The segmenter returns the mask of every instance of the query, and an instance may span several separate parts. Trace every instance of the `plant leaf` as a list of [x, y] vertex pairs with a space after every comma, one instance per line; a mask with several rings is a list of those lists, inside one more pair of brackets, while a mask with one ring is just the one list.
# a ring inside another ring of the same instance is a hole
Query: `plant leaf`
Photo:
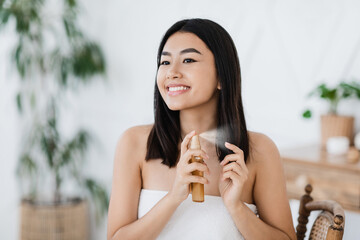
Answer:
[[71, 161], [75, 161], [76, 157], [83, 157], [85, 152], [87, 149], [90, 140], [90, 136], [88, 132], [84, 130], [80, 130], [73, 139], [68, 142], [64, 144], [63, 149], [60, 155], [61, 156], [59, 162], [60, 160], [59, 166], [64, 166], [71, 162]]
[[57, 139], [55, 134], [49, 132], [46, 126], [41, 134], [40, 145], [41, 143], [41, 148], [45, 154], [47, 158], [49, 167], [52, 169], [55, 165], [54, 158], [54, 156], [56, 152], [58, 147], [57, 145], [58, 139]]
[[94, 180], [89, 178], [88, 178], [86, 179], [85, 180], [85, 185], [87, 189], [91, 196], [91, 200], [94, 202], [96, 211], [95, 210], [96, 218], [96, 223], [98, 224], [103, 216], [107, 213], [108, 206], [109, 202], [109, 199], [108, 194], [105, 188]]
[[308, 109], [304, 111], [302, 115], [304, 117], [302, 118], [307, 118], [308, 119], [312, 117], [312, 113], [311, 110]]
[[30, 177], [36, 175], [38, 168], [36, 163], [33, 159], [29, 153], [25, 153], [21, 155], [17, 168], [16, 173], [19, 176], [28, 176]]
[[67, 85], [68, 74], [71, 70], [71, 62], [68, 58], [64, 57], [61, 61], [61, 67], [60, 73], [61, 85], [64, 87], [68, 86]]
[[9, 18], [11, 14], [11, 12], [8, 8], [4, 7], [4, 4], [5, 0], [0, 0], [0, 27], [5, 26], [8, 21]]
[[22, 40], [20, 40], [15, 50], [14, 57], [14, 61], [15, 59], [16, 66], [21, 78], [23, 79], [25, 77], [26, 69], [26, 64], [24, 60], [26, 57], [25, 58], [25, 54], [23, 51], [23, 44]]
[[76, 6], [77, 5], [76, 0], [66, 0], [67, 5], [72, 8]]
[[99, 74], [104, 73], [105, 69], [105, 60], [102, 52], [99, 46], [95, 43], [87, 42], [82, 47], [74, 49], [74, 53], [72, 58], [73, 60], [72, 66], [73, 74], [83, 80], [84, 83], [90, 80], [89, 77], [95, 74]]
[[17, 108], [19, 113], [22, 113], [23, 110], [22, 105], [22, 97], [21, 92], [18, 92], [16, 96], [16, 98]]

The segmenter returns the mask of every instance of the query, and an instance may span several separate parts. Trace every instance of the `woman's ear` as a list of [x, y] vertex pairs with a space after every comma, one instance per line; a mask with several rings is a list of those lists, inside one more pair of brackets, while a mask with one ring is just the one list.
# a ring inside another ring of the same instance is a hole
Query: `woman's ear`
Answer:
[[218, 81], [217, 88], [217, 89], [221, 90], [220, 81]]

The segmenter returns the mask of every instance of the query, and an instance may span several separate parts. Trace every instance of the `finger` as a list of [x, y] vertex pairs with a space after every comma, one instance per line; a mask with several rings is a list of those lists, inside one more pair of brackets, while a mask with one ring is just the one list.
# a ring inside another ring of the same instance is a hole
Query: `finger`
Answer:
[[233, 171], [228, 171], [224, 173], [223, 174], [222, 179], [223, 181], [227, 179], [231, 179], [234, 182], [239, 182], [240, 180], [240, 176], [236, 173]]
[[[222, 162], [220, 164], [224, 166], [224, 165], [228, 164], [229, 161], [236, 161], [247, 173], [248, 171], [248, 169], [245, 163], [244, 155], [242, 150], [240, 148], [241, 153], [230, 154], [226, 156]], [[235, 144], [234, 146], [236, 147]], [[228, 158], [230, 159], [227, 159]]]
[[242, 157], [237, 154], [230, 154], [229, 156], [228, 154], [220, 164], [223, 166], [229, 165], [231, 162], [235, 162], [247, 173], [248, 173], [248, 169], [244, 161], [243, 157]]
[[186, 151], [183, 155], [180, 160], [180, 162], [186, 163], [190, 162], [189, 161], [192, 157], [193, 156], [199, 156], [203, 158], [204, 159], [209, 159], [209, 157], [206, 153], [205, 151], [198, 149], [190, 149]]
[[205, 163], [194, 162], [187, 165], [186, 170], [187, 173], [191, 173], [196, 170], [198, 171], [205, 172], [209, 174], [210, 174], [210, 170], [209, 169]]
[[248, 173], [248, 169], [245, 163], [244, 158], [240, 158], [242, 159], [239, 159], [236, 161], [246, 173], [247, 175]]
[[242, 170], [240, 166], [237, 162], [233, 162], [229, 164], [227, 164], [227, 165], [223, 167], [223, 171], [224, 173], [228, 171], [233, 171], [237, 173], [238, 175], [242, 175], [246, 174], [246, 171]]
[[239, 157], [237, 154], [230, 154], [228, 155], [222, 160], [220, 164], [223, 166], [224, 166], [230, 162], [235, 161], [237, 161]]
[[233, 144], [226, 142], [225, 143], [225, 147], [226, 147], [231, 150], [235, 153], [243, 155], [243, 152], [240, 148]]
[[202, 149], [190, 149], [186, 152], [189, 152], [190, 155], [196, 156], [200, 156], [205, 159], [209, 159], [209, 157], [207, 153]]
[[185, 178], [187, 179], [185, 180], [187, 184], [194, 183], [208, 184], [209, 182], [209, 180], [207, 178], [199, 176], [193, 175], [189, 175]]
[[242, 169], [241, 168], [237, 168], [235, 167], [234, 169], [224, 172], [223, 171], [222, 177], [224, 181], [227, 178], [231, 178], [231, 180], [238, 182], [246, 183], [244, 182], [246, 182], [248, 178], [248, 174]]
[[181, 144], [181, 155], [183, 154], [187, 151], [187, 147], [189, 143], [192, 136], [195, 135], [195, 130], [193, 130], [193, 131], [187, 134], [184, 138]]

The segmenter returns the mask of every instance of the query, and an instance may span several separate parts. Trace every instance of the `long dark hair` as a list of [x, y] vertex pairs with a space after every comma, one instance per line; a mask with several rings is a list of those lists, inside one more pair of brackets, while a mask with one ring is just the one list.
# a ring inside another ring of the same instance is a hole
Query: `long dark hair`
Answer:
[[[219, 95], [217, 109], [217, 122], [216, 151], [220, 161], [228, 154], [233, 153], [224, 146], [225, 141], [234, 144], [243, 150], [245, 162], [249, 155], [249, 140], [245, 120], [241, 95], [241, 77], [240, 66], [236, 48], [231, 37], [225, 29], [218, 24], [210, 20], [197, 18], [182, 20], [177, 22], [167, 30], [159, 46], [157, 57], [157, 67], [159, 70], [161, 55], [165, 44], [170, 36], [177, 32], [186, 32], [195, 34], [203, 41], [214, 55], [216, 69], [221, 88]], [[179, 157], [181, 137], [179, 115], [179, 111], [170, 110], [162, 98], [155, 79], [154, 106], [154, 114], [155, 120], [154, 125], [148, 137], [147, 146], [146, 161], [159, 158], [163, 159], [162, 163], [170, 167], [176, 166]]]

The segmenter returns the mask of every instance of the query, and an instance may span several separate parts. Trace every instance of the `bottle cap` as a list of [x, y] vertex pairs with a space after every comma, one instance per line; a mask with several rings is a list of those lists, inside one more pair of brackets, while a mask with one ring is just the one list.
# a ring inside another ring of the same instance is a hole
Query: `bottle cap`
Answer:
[[200, 144], [199, 137], [198, 135], [194, 135], [191, 139], [190, 145], [190, 149], [201, 149]]

